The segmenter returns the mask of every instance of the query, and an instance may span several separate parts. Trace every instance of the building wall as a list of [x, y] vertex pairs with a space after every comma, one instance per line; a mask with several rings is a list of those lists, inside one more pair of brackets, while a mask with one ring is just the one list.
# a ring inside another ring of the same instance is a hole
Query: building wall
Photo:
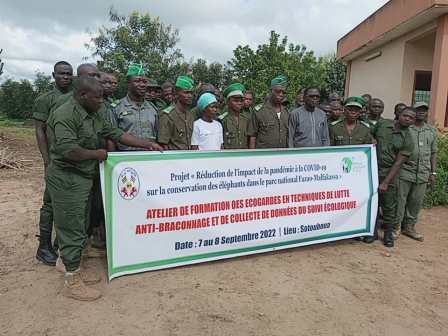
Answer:
[[[432, 56], [434, 47], [430, 50], [425, 50], [421, 54], [421, 49], [418, 44], [411, 42], [416, 40], [420, 36], [424, 36], [431, 32], [435, 29], [436, 23], [434, 22], [416, 30], [352, 60], [349, 83], [349, 90], [348, 95], [361, 95], [369, 92], [373, 97], [381, 98], [385, 104], [385, 109], [384, 116], [390, 118], [393, 116], [393, 109], [396, 103], [401, 102], [408, 104], [412, 103], [412, 95], [414, 80], [414, 70], [432, 70]], [[381, 52], [381, 56], [369, 61], [365, 59], [377, 52]]]
[[338, 49], [337, 54], [338, 58], [344, 58], [348, 55], [356, 50], [361, 48], [370, 42], [393, 30], [403, 24], [407, 21], [432, 8], [438, 6], [444, 6], [448, 5], [448, 0], [391, 0], [343, 37], [338, 42]]
[[369, 55], [377, 52], [382, 52], [381, 56], [367, 62], [364, 60], [368, 55], [364, 55], [356, 59], [352, 60], [349, 90], [348, 95], [362, 95], [368, 93], [375, 97], [381, 98], [384, 102], [385, 106], [384, 117], [391, 117], [393, 114], [393, 108], [401, 94], [401, 81], [403, 68], [404, 52], [405, 46], [402, 41], [394, 41], [377, 50], [371, 52]]
[[414, 86], [415, 71], [432, 71], [435, 42], [435, 34], [429, 34], [421, 39], [414, 41], [406, 42], [405, 47], [403, 67], [403, 73], [401, 89], [401, 100], [407, 104], [411, 104], [412, 102]]

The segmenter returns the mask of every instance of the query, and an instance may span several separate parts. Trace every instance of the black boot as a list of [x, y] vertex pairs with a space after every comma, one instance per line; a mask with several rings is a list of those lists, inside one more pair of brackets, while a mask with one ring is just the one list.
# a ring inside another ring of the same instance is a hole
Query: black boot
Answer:
[[373, 243], [374, 241], [378, 240], [378, 229], [379, 225], [378, 218], [377, 220], [374, 227], [374, 231], [372, 236], [367, 236], [363, 237], [363, 242], [369, 244]]
[[39, 237], [39, 244], [36, 255], [36, 259], [37, 259], [45, 264], [49, 266], [55, 266], [56, 264], [57, 256], [53, 249], [51, 245], [51, 237], [46, 238], [42, 237]]
[[376, 236], [366, 236], [364, 237], [363, 238], [363, 242], [367, 244], [371, 244], [372, 243], [379, 238], [375, 237]]
[[394, 247], [394, 241], [392, 233], [392, 231], [388, 230], [384, 232], [384, 242], [383, 240], [384, 246], [389, 247]]

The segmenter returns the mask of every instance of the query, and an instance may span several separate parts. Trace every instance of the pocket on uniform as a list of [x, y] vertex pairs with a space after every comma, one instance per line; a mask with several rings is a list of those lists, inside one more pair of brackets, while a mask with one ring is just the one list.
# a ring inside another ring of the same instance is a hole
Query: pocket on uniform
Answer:
[[275, 127], [275, 123], [271, 122], [268, 122], [264, 123], [263, 121], [262, 125], [261, 125], [263, 130], [269, 130]]

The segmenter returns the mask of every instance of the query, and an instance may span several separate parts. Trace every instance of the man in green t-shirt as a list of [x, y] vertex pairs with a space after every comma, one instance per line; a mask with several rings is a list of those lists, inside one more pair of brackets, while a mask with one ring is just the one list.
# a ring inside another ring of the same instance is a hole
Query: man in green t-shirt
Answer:
[[[47, 174], [47, 169], [49, 165], [49, 145], [47, 135], [47, 121], [50, 113], [59, 97], [72, 91], [71, 90], [73, 75], [73, 69], [71, 65], [63, 60], [54, 64], [54, 70], [52, 75], [55, 81], [53, 90], [43, 94], [36, 99], [33, 109], [33, 118], [35, 121], [35, 127], [37, 143], [44, 163], [45, 175]], [[40, 210], [39, 227], [39, 246], [36, 254], [36, 258], [45, 264], [51, 266], [55, 266], [57, 255], [53, 248], [51, 241], [53, 222], [53, 209], [50, 195], [46, 186], [43, 197], [43, 203]]]

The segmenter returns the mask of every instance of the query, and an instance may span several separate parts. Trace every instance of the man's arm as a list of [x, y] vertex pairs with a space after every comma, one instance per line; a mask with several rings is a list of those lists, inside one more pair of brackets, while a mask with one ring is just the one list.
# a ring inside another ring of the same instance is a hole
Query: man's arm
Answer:
[[333, 127], [330, 127], [329, 131], [329, 135], [330, 141], [331, 146], [335, 146], [335, 139]]
[[432, 153], [430, 159], [431, 169], [431, 173], [429, 179], [429, 183], [434, 184], [436, 181], [437, 163], [437, 152], [433, 152], [435, 153]]
[[256, 147], [256, 137], [252, 136], [250, 137], [249, 138], [249, 148], [251, 149], [255, 149]]
[[291, 112], [289, 116], [288, 127], [288, 147], [290, 148], [294, 148], [294, 135], [296, 130], [298, 118], [298, 112], [293, 112], [295, 111]]
[[[107, 159], [107, 151], [103, 149], [99, 149], [93, 150], [87, 149], [80, 147], [76, 147], [65, 152], [64, 155], [69, 159], [75, 161], [94, 160], [103, 161]], [[126, 145], [134, 147], [144, 148], [150, 150], [156, 150], [163, 151], [162, 147], [156, 143], [149, 141], [150, 140], [135, 137], [128, 133], [123, 133], [123, 135], [119, 138], [119, 142]]]
[[402, 164], [404, 162], [409, 158], [400, 153], [398, 153], [395, 161], [389, 172], [383, 181], [379, 186], [379, 193], [383, 193], [387, 191], [389, 185], [393, 180], [399, 172]]
[[326, 117], [324, 117], [323, 124], [323, 129], [322, 146], [329, 146], [331, 145], [330, 142], [329, 130], [327, 121]]
[[49, 163], [48, 142], [47, 143], [46, 128], [46, 123], [44, 122], [39, 120], [35, 120], [35, 128], [36, 138], [38, 146], [40, 152], [44, 163], [44, 167], [47, 167]]
[[147, 139], [139, 138], [132, 135], [128, 133], [123, 133], [123, 135], [119, 138], [119, 142], [123, 144], [128, 146], [147, 149], [151, 151], [163, 151], [163, 147], [158, 144]]
[[168, 144], [170, 141], [172, 134], [172, 124], [170, 120], [169, 119], [168, 115], [162, 114], [158, 120], [158, 130], [157, 141], [160, 143], [164, 150], [168, 150], [169, 149]]
[[251, 118], [247, 126], [248, 141], [249, 149], [256, 149], [256, 142], [258, 131], [258, 121], [255, 113], [253, 114], [252, 114]]
[[109, 139], [106, 139], [106, 148], [108, 152], [112, 152], [117, 151], [117, 148], [116, 143]]
[[106, 160], [107, 158], [107, 151], [103, 149], [91, 150], [80, 147], [76, 148], [74, 148], [65, 152], [64, 156], [73, 161], [95, 160], [102, 161]]
[[435, 174], [437, 171], [437, 162], [438, 142], [438, 137], [437, 132], [438, 131], [434, 130], [434, 138], [432, 143], [431, 144], [431, 155], [430, 160], [431, 170], [431, 174], [429, 178], [429, 183], [434, 184], [436, 180], [436, 176]]

